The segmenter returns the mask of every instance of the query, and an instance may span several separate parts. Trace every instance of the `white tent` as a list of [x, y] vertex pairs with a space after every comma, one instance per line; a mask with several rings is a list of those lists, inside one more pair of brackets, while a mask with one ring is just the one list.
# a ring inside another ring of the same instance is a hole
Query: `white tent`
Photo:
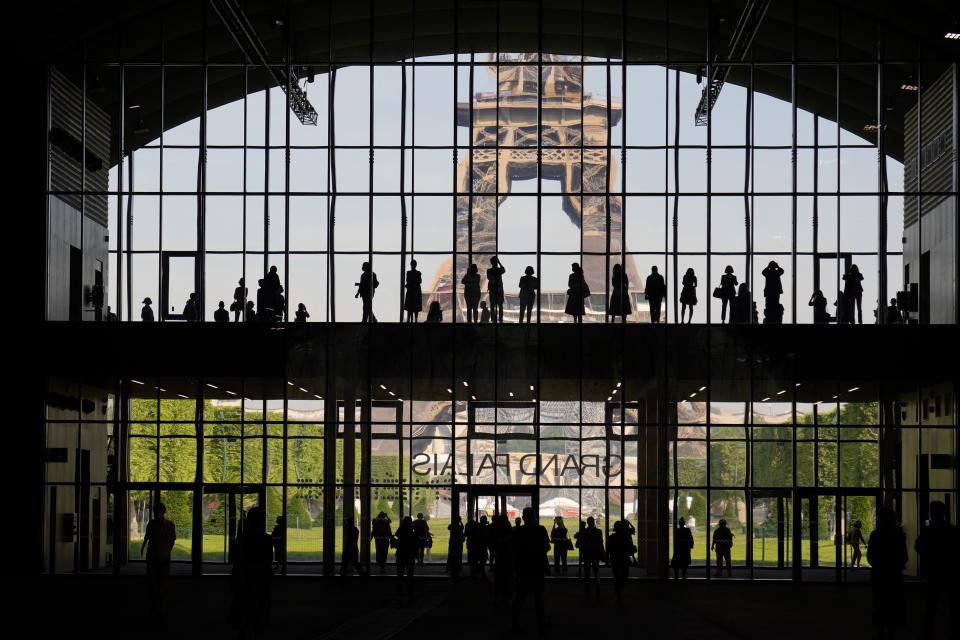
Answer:
[[579, 516], [579, 503], [569, 498], [563, 497], [554, 497], [540, 504], [539, 509], [539, 513], [540, 517], [553, 517], [557, 515]]

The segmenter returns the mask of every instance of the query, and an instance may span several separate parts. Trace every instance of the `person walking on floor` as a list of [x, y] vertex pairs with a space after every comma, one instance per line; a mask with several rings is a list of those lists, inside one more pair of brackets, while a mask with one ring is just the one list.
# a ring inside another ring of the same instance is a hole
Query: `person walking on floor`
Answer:
[[358, 288], [354, 298], [361, 298], [363, 309], [361, 322], [366, 323], [374, 323], [378, 321], [372, 311], [372, 300], [375, 294], [375, 290], [379, 285], [378, 279], [369, 262], [363, 262], [362, 267], [362, 273], [359, 282], [355, 283]]
[[904, 533], [897, 523], [895, 512], [886, 506], [877, 511], [877, 524], [868, 541], [867, 559], [871, 567], [871, 582], [874, 608], [873, 617], [878, 639], [892, 638], [895, 628], [903, 625], [905, 620], [904, 609], [903, 571], [908, 559]]
[[503, 322], [503, 308], [504, 300], [503, 277], [505, 269], [500, 262], [497, 256], [492, 256], [490, 260], [491, 267], [487, 269], [487, 278], [489, 305], [493, 323]]
[[572, 543], [568, 536], [568, 532], [561, 516], [555, 516], [550, 536], [554, 552], [554, 569], [557, 575], [566, 574], [568, 570], [567, 555], [569, 549], [572, 548]]
[[524, 323], [524, 315], [526, 312], [526, 322], [530, 323], [532, 310], [536, 303], [537, 293], [539, 289], [539, 282], [537, 277], [533, 275], [534, 271], [533, 266], [527, 266], [525, 270], [525, 275], [520, 278], [519, 285], [519, 301], [520, 307], [519, 322]]
[[354, 571], [362, 577], [366, 577], [366, 572], [359, 559], [359, 530], [354, 524], [353, 519], [348, 517], [343, 520], [344, 538], [340, 575], [347, 575], [348, 571]]
[[661, 304], [666, 295], [666, 286], [663, 276], [659, 274], [657, 266], [651, 266], [651, 273], [646, 277], [644, 297], [648, 300], [650, 312], [650, 319], [651, 323], [660, 323], [660, 318]]
[[248, 291], [244, 284], [244, 278], [240, 278], [233, 294], [233, 301], [230, 306], [230, 310], [234, 312], [234, 321], [239, 322], [244, 309], [246, 306], [246, 302]]
[[480, 304], [481, 292], [480, 277], [477, 264], [470, 264], [467, 271], [461, 280], [461, 283], [464, 287], [464, 298], [466, 306], [466, 317], [468, 323], [478, 323], [478, 305]]
[[726, 519], [721, 519], [718, 524], [718, 529], [714, 532], [711, 546], [716, 555], [716, 569], [715, 576], [720, 576], [725, 561], [726, 566], [726, 573], [727, 577], [732, 577], [731, 558], [731, 553], [733, 542], [733, 536], [732, 531], [728, 528]]
[[721, 313], [721, 324], [726, 321], [727, 308], [730, 307], [730, 321], [733, 322], [733, 304], [736, 297], [738, 282], [731, 265], [727, 265], [725, 269], [718, 288], [720, 300], [722, 304]]
[[384, 511], [380, 511], [375, 519], [373, 519], [371, 526], [371, 536], [374, 540], [376, 557], [376, 562], [380, 569], [381, 574], [385, 574], [390, 542], [393, 536], [391, 528], [391, 520]]
[[575, 323], [581, 323], [585, 312], [585, 300], [591, 295], [589, 287], [585, 280], [582, 268], [578, 263], [574, 262], [571, 266], [572, 271], [568, 278], [567, 300], [565, 310], [566, 314], [573, 316]]
[[611, 281], [612, 286], [610, 298], [607, 310], [607, 314], [613, 320], [619, 318], [622, 323], [625, 323], [628, 316], [632, 313], [632, 309], [629, 297], [628, 288], [629, 284], [627, 276], [619, 263], [613, 266]]
[[153, 510], [154, 517], [148, 522], [140, 551], [142, 557], [146, 548], [147, 579], [150, 601], [151, 613], [165, 628], [166, 600], [166, 585], [169, 573], [171, 552], [176, 539], [176, 530], [173, 522], [165, 518], [166, 506], [162, 503], [157, 503]]
[[622, 595], [631, 562], [631, 558], [637, 550], [628, 534], [625, 521], [621, 520], [614, 523], [614, 531], [607, 539], [607, 552], [614, 580], [615, 595], [618, 602], [622, 602]]
[[673, 555], [671, 561], [671, 566], [674, 572], [674, 579], [682, 578], [686, 580], [687, 569], [691, 563], [691, 550], [694, 545], [693, 537], [691, 532], [685, 525], [685, 520], [682, 516], [678, 521], [673, 533]]
[[403, 308], [407, 313], [405, 321], [417, 323], [419, 313], [422, 309], [422, 293], [421, 289], [422, 279], [422, 274], [417, 268], [417, 262], [415, 259], [410, 262], [411, 268], [406, 273], [406, 280], [405, 285], [406, 291], [404, 299]]
[[696, 294], [697, 280], [694, 270], [688, 267], [682, 279], [682, 287], [680, 297], [681, 308], [680, 323], [684, 323], [684, 315], [689, 308], [689, 315], [687, 321], [688, 324], [692, 322], [692, 318], [694, 307], [698, 302]]
[[424, 518], [423, 513], [416, 513], [416, 519], [413, 523], [413, 528], [418, 540], [417, 564], [424, 564], [424, 556], [426, 551], [431, 545], [431, 536], [428, 523]]
[[592, 575], [596, 595], [599, 595], [599, 568], [604, 556], [603, 534], [595, 525], [595, 517], [589, 516], [586, 522], [586, 527], [579, 534], [581, 563], [584, 567], [584, 584], [585, 592], [588, 590]]
[[862, 531], [862, 523], [859, 519], [852, 523], [851, 529], [847, 535], [848, 537], [847, 542], [852, 548], [851, 567], [856, 568], [860, 568], [862, 556], [861, 545], [866, 543]]
[[960, 591], [957, 581], [960, 570], [960, 529], [947, 521], [947, 508], [945, 503], [939, 500], [929, 503], [929, 522], [921, 531], [915, 542], [914, 549], [919, 554], [920, 574], [927, 582], [925, 601], [924, 620], [920, 638], [924, 639], [933, 638], [939, 611], [944, 607], [947, 613], [947, 637], [954, 638], [960, 637], [960, 622], [956, 604], [960, 599]]
[[851, 264], [850, 268], [842, 277], [844, 283], [843, 292], [846, 305], [845, 316], [847, 323], [854, 324], [854, 309], [856, 312], [856, 324], [862, 324], [862, 303], [863, 287], [862, 283], [864, 279], [856, 264]]
[[537, 515], [532, 507], [525, 507], [522, 512], [524, 525], [513, 531], [516, 575], [515, 594], [512, 613], [513, 631], [518, 632], [524, 631], [519, 621], [527, 594], [532, 594], [540, 633], [547, 631], [548, 623], [545, 615], [544, 598], [544, 575], [550, 543], [546, 528], [539, 524]]
[[465, 537], [464, 526], [460, 517], [457, 513], [451, 516], [451, 522], [447, 527], [450, 535], [448, 547], [448, 555], [446, 571], [453, 579], [459, 578], [461, 570], [464, 538]]
[[243, 531], [237, 537], [234, 548], [232, 574], [232, 592], [230, 618], [237, 627], [239, 638], [243, 638], [246, 631], [252, 631], [254, 638], [261, 638], [270, 620], [272, 592], [272, 570], [271, 563], [273, 548], [271, 536], [266, 533], [266, 512], [263, 507], [255, 506], [250, 509], [245, 518]]
[[397, 582], [396, 586], [398, 602], [400, 598], [402, 585], [406, 583], [408, 603], [412, 605], [414, 598], [414, 574], [418, 552], [419, 542], [413, 528], [413, 522], [410, 516], [405, 516], [398, 527], [391, 544], [396, 549], [395, 558], [397, 573]]

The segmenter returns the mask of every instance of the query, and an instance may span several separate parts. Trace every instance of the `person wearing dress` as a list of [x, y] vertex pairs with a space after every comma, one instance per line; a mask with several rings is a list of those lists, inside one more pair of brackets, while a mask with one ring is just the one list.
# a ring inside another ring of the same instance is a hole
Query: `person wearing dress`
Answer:
[[539, 288], [538, 278], [534, 275], [534, 270], [532, 266], [527, 266], [525, 270], [525, 275], [520, 278], [519, 285], [519, 299], [520, 307], [519, 322], [524, 323], [524, 314], [526, 311], [526, 320], [529, 324], [531, 317], [532, 309], [536, 302], [537, 292]]
[[692, 320], [693, 308], [697, 303], [696, 289], [697, 285], [697, 280], [693, 268], [688, 268], [682, 279], [682, 287], [680, 297], [681, 309], [680, 322], [683, 323], [685, 313], [689, 307], [689, 315], [687, 321], [688, 325]]
[[568, 278], [568, 297], [565, 309], [565, 313], [574, 316], [574, 322], [580, 323], [584, 314], [585, 308], [585, 299], [590, 296], [590, 289], [585, 281], [582, 269], [578, 263], [572, 263], [572, 272]]
[[477, 264], [470, 264], [466, 273], [462, 278], [461, 283], [464, 287], [464, 297], [467, 309], [467, 323], [478, 323], [478, 308], [481, 296], [480, 277]]
[[733, 303], [736, 296], [738, 282], [731, 265], [726, 265], [724, 274], [721, 278], [720, 285], [720, 298], [722, 303], [721, 316], [721, 323], [725, 323], [728, 304], [730, 307], [731, 322], [733, 322]]
[[489, 307], [490, 308], [492, 323], [503, 322], [503, 306], [504, 302], [503, 277], [505, 269], [495, 255], [490, 260], [491, 267], [487, 271]]
[[611, 282], [612, 286], [607, 314], [613, 318], [620, 318], [625, 323], [627, 317], [632, 311], [628, 293], [628, 278], [619, 263], [613, 266]]
[[411, 260], [411, 269], [406, 272], [406, 291], [403, 305], [403, 309], [407, 312], [406, 322], [417, 322], [419, 313], [422, 309], [422, 294], [421, 290], [422, 278], [422, 274], [417, 268], [417, 260]]

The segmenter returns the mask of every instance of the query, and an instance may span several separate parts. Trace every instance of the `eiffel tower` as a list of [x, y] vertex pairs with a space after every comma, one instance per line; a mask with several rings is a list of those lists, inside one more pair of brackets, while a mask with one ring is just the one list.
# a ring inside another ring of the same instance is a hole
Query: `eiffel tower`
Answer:
[[[460, 163], [457, 173], [457, 235], [455, 281], [451, 282], [451, 259], [442, 264], [425, 294], [424, 309], [433, 299], [439, 300], [447, 318], [455, 306], [459, 321], [465, 321], [465, 306], [459, 282], [471, 261], [477, 263], [483, 280], [481, 286], [486, 300], [486, 269], [497, 248], [497, 209], [510, 192], [513, 181], [538, 178], [537, 135], [541, 135], [541, 178], [560, 181], [563, 210], [573, 224], [582, 229], [582, 255], [579, 260], [592, 293], [584, 321], [603, 321], [606, 306], [607, 272], [607, 205], [610, 209], [609, 232], [610, 267], [620, 261], [622, 198], [618, 195], [607, 195], [608, 130], [622, 118], [622, 102], [583, 93], [583, 65], [565, 56], [544, 53], [541, 67], [534, 64], [519, 65], [512, 62], [537, 62], [537, 54], [489, 54], [487, 70], [497, 79], [498, 90], [474, 94], [472, 104], [457, 104], [457, 122], [471, 129], [472, 155]], [[643, 284], [630, 255], [625, 262], [632, 308], [631, 321], [649, 320], [648, 305], [642, 300]], [[566, 291], [541, 291], [541, 320], [546, 321], [569, 321], [564, 312]], [[509, 285], [523, 274], [509, 274], [505, 277], [505, 319], [516, 319], [519, 309], [517, 294]], [[613, 186], [617, 163], [611, 158], [609, 184]], [[542, 69], [542, 82], [536, 77]]]

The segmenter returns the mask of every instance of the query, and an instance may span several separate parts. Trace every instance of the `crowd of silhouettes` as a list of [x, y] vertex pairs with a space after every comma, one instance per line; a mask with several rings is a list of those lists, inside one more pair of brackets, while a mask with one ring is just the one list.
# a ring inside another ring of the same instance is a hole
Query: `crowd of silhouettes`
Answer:
[[[233, 312], [233, 322], [282, 322], [286, 313], [286, 302], [276, 266], [271, 266], [263, 278], [258, 280], [256, 302], [249, 300], [244, 278], [240, 278], [229, 308], [220, 300], [214, 314], [214, 322], [229, 322], [229, 311]], [[466, 323], [503, 323], [505, 298], [503, 279], [506, 269], [496, 256], [492, 256], [487, 271], [487, 300], [482, 300], [481, 275], [476, 263], [471, 263], [460, 281], [463, 286]], [[820, 289], [815, 289], [807, 303], [812, 308], [814, 324], [862, 324], [863, 277], [856, 264], [851, 264], [842, 276], [843, 286], [837, 293], [835, 317], [829, 314], [827, 298]], [[746, 282], [739, 282], [731, 265], [727, 265], [712, 295], [721, 302], [721, 323], [754, 324], [760, 322], [760, 314]], [[760, 273], [764, 277], [762, 324], [783, 324], [784, 308], [780, 301], [783, 290], [782, 278], [785, 270], [773, 259]], [[612, 268], [610, 295], [606, 303], [606, 318], [611, 322], [625, 322], [634, 311], [629, 292], [629, 278], [622, 264], [616, 263]], [[591, 291], [580, 263], [573, 263], [568, 278], [564, 311], [576, 324], [583, 321]], [[406, 272], [402, 307], [407, 322], [416, 323], [423, 308], [422, 274], [417, 268], [417, 260], [411, 260], [410, 269]], [[531, 323], [540, 291], [540, 280], [532, 266], [527, 266], [518, 282], [519, 322]], [[648, 302], [650, 323], [661, 323], [663, 302], [667, 295], [666, 282], [655, 265], [645, 279], [644, 297]], [[355, 296], [362, 301], [362, 323], [377, 322], [373, 310], [373, 301], [379, 281], [369, 262], [364, 261]], [[698, 278], [693, 268], [687, 268], [681, 280], [679, 323], [692, 323], [695, 308], [698, 303]], [[888, 306], [874, 310], [875, 321], [898, 325], [906, 320], [894, 297]], [[201, 321], [200, 303], [196, 293], [190, 293], [180, 316], [189, 323]], [[443, 322], [443, 309], [438, 298], [428, 304], [426, 323]], [[145, 322], [155, 321], [151, 298], [145, 297], [140, 318]], [[294, 322], [306, 322], [310, 316], [305, 304], [300, 302], [294, 314]], [[114, 317], [108, 306], [107, 317]]]

